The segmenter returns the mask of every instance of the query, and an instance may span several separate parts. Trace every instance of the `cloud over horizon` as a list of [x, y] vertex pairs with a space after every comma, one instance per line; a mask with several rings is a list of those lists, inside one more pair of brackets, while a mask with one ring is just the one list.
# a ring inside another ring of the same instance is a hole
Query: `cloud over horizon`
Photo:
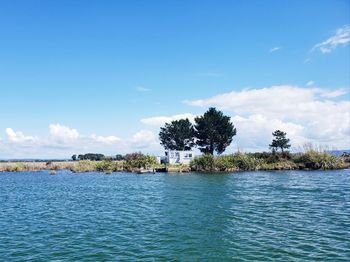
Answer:
[[123, 139], [114, 135], [104, 136], [94, 134], [88, 135], [81, 135], [77, 129], [56, 123], [57, 124], [50, 124], [48, 135], [40, 137], [38, 136], [25, 135], [22, 131], [16, 131], [11, 128], [5, 128], [6, 139], [0, 139], [0, 158], [69, 158], [72, 154], [89, 153], [101, 153], [113, 155], [119, 153], [128, 153], [139, 150], [145, 150], [153, 153], [155, 149], [159, 150], [157, 138], [153, 132], [148, 130], [141, 130], [129, 138]]
[[[209, 107], [216, 107], [230, 116], [237, 129], [237, 133], [228, 152], [238, 149], [249, 151], [259, 151], [268, 150], [268, 146], [271, 141], [271, 134], [274, 130], [279, 129], [286, 131], [294, 149], [300, 148], [303, 144], [311, 142], [317, 145], [326, 146], [330, 148], [343, 149], [350, 148], [350, 101], [345, 97], [349, 92], [349, 88], [342, 88], [330, 90], [316, 87], [310, 83], [305, 87], [286, 85], [272, 86], [263, 88], [247, 89], [218, 94], [207, 98], [183, 101], [185, 104], [195, 107], [202, 107], [204, 112]], [[87, 135], [81, 134], [77, 129], [57, 123], [49, 125], [48, 135], [41, 137], [26, 134], [22, 131], [14, 130], [8, 126], [5, 131], [6, 137], [0, 141], [1, 156], [10, 158], [17, 157], [68, 157], [74, 153], [98, 152], [106, 154], [126, 153], [136, 151], [158, 154], [162, 151], [157, 135], [159, 128], [170, 121], [187, 118], [193, 123], [196, 115], [188, 112], [169, 116], [163, 115], [140, 119], [141, 123], [150, 127], [150, 130], [142, 129], [125, 139], [115, 135], [104, 136], [95, 134]]]
[[350, 147], [350, 102], [345, 99], [341, 100], [341, 96], [348, 93], [348, 89], [328, 90], [317, 88], [306, 88], [285, 85], [283, 86], [273, 86], [265, 88], [230, 92], [203, 99], [185, 101], [186, 104], [199, 107], [208, 107], [212, 106], [231, 112], [232, 119], [238, 130], [237, 137], [233, 140], [243, 148], [253, 149], [266, 148], [271, 138], [271, 132], [276, 129], [282, 129], [287, 132], [296, 147], [301, 146], [306, 142], [310, 142], [325, 145], [336, 148], [346, 148]]
[[158, 116], [146, 118], [141, 119], [140, 122], [147, 125], [157, 126], [161, 126], [165, 124], [175, 120], [186, 119], [186, 118], [190, 120], [192, 122], [194, 122], [194, 119], [196, 116], [190, 113], [182, 113], [184, 114], [179, 114], [171, 116]]

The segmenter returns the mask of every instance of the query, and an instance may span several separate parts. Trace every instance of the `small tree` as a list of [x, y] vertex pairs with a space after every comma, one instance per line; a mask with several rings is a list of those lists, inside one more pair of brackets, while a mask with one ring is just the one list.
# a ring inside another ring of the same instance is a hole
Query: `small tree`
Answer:
[[214, 108], [208, 108], [210, 109], [201, 116], [195, 118], [195, 131], [196, 143], [202, 153], [214, 155], [213, 154], [215, 150], [219, 155], [225, 151], [226, 147], [230, 145], [233, 139], [236, 134], [236, 129], [230, 120], [230, 117], [226, 116], [220, 111], [219, 111]]
[[75, 154], [72, 156], [72, 160], [75, 161], [77, 160], [77, 155]]
[[272, 152], [276, 152], [279, 149], [281, 149], [282, 154], [284, 151], [284, 149], [286, 149], [290, 148], [291, 145], [289, 144], [290, 140], [291, 139], [286, 138], [286, 133], [282, 131], [278, 130], [277, 130], [272, 133], [273, 137], [272, 143], [268, 146], [272, 149]]
[[119, 161], [123, 160], [124, 159], [123, 155], [119, 154], [118, 153], [115, 157], [116, 160]]
[[194, 145], [194, 129], [191, 123], [188, 119], [182, 119], [180, 120], [175, 120], [170, 123], [166, 123], [164, 127], [162, 127], [159, 134], [159, 138], [161, 142], [161, 146], [162, 144], [166, 150], [191, 150]]

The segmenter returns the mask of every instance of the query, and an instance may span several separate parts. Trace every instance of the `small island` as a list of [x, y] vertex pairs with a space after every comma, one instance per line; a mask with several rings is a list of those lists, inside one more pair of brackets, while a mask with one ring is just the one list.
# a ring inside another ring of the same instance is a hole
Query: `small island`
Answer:
[[232, 142], [237, 131], [230, 118], [215, 108], [210, 108], [203, 115], [196, 118], [194, 126], [188, 119], [175, 120], [161, 128], [159, 135], [159, 139], [165, 150], [178, 152], [191, 151], [195, 146], [203, 154], [195, 157], [187, 163], [172, 164], [162, 158], [137, 152], [124, 155], [108, 156], [93, 153], [73, 155], [72, 160], [50, 161], [37, 160], [31, 161], [0, 161], [0, 172], [40, 171], [45, 170], [70, 170], [75, 173], [88, 172], [101, 172], [109, 174], [113, 172], [129, 172], [144, 173], [167, 172], [209, 172], [213, 173], [228, 172], [270, 170], [320, 170], [345, 169], [350, 167], [350, 154], [345, 152], [340, 155], [333, 154], [329, 151], [316, 147], [311, 144], [305, 144], [302, 151], [292, 153], [288, 150], [291, 146], [290, 141], [287, 137], [287, 133], [276, 129], [272, 134], [273, 139], [269, 146], [270, 152], [237, 152], [229, 154], [223, 154], [226, 149]]

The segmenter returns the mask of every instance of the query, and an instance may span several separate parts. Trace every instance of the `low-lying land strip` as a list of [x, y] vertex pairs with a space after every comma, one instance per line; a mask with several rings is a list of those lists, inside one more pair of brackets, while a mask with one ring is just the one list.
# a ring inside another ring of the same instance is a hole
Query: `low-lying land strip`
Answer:
[[145, 170], [156, 170], [172, 172], [186, 172], [190, 171], [207, 172], [225, 172], [246, 171], [269, 170], [317, 170], [342, 169], [350, 167], [350, 155], [336, 156], [332, 155], [326, 152], [318, 152], [313, 150], [303, 153], [297, 153], [293, 154], [289, 153], [271, 153], [267, 152], [261, 153], [237, 153], [219, 156], [203, 155], [196, 158], [188, 165], [170, 165], [158, 164], [155, 157], [141, 154], [135, 154], [134, 157], [126, 160], [112, 160], [108, 159], [99, 161], [83, 160], [78, 161], [42, 162], [0, 162], [0, 172], [40, 171], [45, 170], [70, 170], [73, 172], [101, 172], [108, 173], [125, 171], [130, 172], [139, 172]]

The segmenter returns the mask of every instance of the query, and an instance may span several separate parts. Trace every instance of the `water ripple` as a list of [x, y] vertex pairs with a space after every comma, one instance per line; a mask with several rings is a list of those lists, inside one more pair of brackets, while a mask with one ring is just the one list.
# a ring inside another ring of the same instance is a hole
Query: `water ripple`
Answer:
[[93, 261], [110, 261], [121, 260], [144, 261], [219, 261], [312, 261], [316, 260], [343, 261], [350, 261], [350, 181], [349, 170], [342, 171], [312, 172], [293, 171], [275, 172], [249, 172], [219, 175], [202, 175], [198, 174], [180, 175], [175, 174], [139, 175], [117, 173], [107, 176], [96, 173], [90, 173], [75, 175], [66, 171], [59, 171], [56, 176], [50, 176], [48, 172], [30, 173], [0, 173], [0, 261], [70, 261], [74, 260]]

